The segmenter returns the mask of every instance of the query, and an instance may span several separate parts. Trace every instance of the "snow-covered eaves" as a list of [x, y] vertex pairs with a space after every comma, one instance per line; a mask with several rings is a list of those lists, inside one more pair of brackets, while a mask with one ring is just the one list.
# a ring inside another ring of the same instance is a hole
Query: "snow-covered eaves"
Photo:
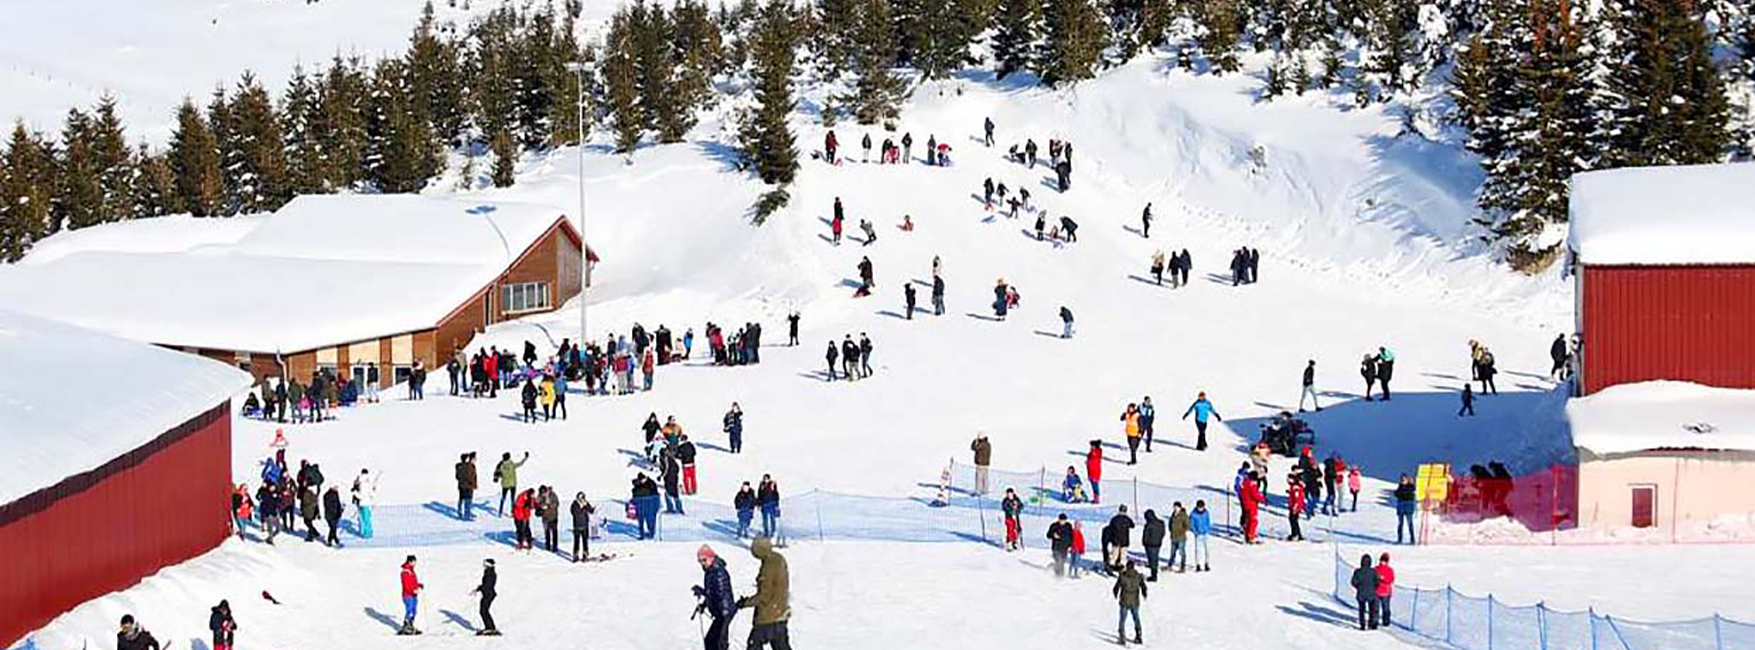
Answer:
[[76, 474], [93, 470], [216, 406], [250, 385], [250, 376], [226, 364], [14, 312], [0, 309], [0, 359], [6, 360], [6, 372], [0, 372], [0, 504], [6, 504]]
[[1589, 396], [1570, 400], [1566, 409], [1576, 447], [1601, 455], [1660, 450], [1714, 450], [1755, 451], [1755, 390], [1718, 388], [1677, 381], [1651, 381], [1610, 387]]
[[1572, 177], [1570, 191], [1570, 246], [1582, 263], [1589, 265], [1672, 265], [1755, 264], [1755, 163], [1630, 168], [1585, 172]]
[[235, 241], [180, 250], [140, 252], [97, 246], [42, 262], [0, 268], [0, 302], [15, 310], [144, 342], [175, 346], [269, 353], [291, 353], [431, 328], [493, 282], [508, 266], [557, 224], [567, 228], [560, 210], [544, 205], [435, 199], [416, 196], [318, 196], [300, 198], [260, 221]]

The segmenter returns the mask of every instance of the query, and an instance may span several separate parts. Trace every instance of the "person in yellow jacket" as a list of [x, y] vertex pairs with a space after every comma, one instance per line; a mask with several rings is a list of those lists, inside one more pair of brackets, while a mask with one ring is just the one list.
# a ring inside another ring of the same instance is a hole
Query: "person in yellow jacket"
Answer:
[[554, 415], [556, 400], [556, 389], [553, 377], [548, 376], [544, 376], [540, 386], [540, 401], [543, 411], [545, 422], [550, 421]]
[[1137, 453], [1141, 438], [1142, 432], [1139, 419], [1140, 413], [1137, 404], [1129, 403], [1120, 418], [1124, 423], [1124, 430], [1130, 452], [1129, 466], [1137, 463]]

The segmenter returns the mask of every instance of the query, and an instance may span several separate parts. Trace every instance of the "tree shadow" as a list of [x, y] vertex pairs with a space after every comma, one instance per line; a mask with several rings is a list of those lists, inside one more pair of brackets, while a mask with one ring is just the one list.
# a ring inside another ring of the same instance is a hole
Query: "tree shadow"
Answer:
[[400, 622], [391, 616], [383, 613], [369, 606], [363, 608], [364, 614], [373, 620], [382, 624], [394, 631], [400, 631], [402, 627]]
[[707, 140], [697, 142], [696, 147], [709, 159], [724, 165], [727, 171], [745, 172], [749, 164], [735, 147], [721, 142]]
[[1422, 376], [1427, 377], [1451, 380], [1456, 381], [1462, 381], [1462, 379], [1452, 374], [1427, 372], [1423, 372]]

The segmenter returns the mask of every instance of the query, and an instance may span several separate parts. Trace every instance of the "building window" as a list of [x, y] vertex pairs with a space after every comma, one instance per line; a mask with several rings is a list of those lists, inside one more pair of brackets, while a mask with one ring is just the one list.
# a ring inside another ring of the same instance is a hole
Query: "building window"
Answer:
[[500, 304], [504, 313], [533, 311], [549, 309], [551, 305], [550, 289], [548, 283], [538, 282], [505, 284], [501, 288]]

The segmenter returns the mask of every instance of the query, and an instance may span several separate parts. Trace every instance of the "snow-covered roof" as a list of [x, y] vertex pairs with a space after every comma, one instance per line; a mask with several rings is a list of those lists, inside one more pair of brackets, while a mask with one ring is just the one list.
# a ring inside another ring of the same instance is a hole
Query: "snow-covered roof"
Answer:
[[1755, 390], [1726, 389], [1674, 381], [1653, 381], [1613, 386], [1586, 397], [1570, 400], [1567, 409], [1575, 445], [1599, 454], [1609, 454], [1668, 449], [1755, 450]]
[[132, 450], [227, 399], [249, 385], [251, 376], [222, 363], [0, 309], [0, 359], [6, 359], [6, 372], [0, 372], [0, 504], [8, 503], [78, 473], [89, 471]]
[[162, 253], [190, 251], [204, 246], [231, 244], [242, 238], [263, 221], [265, 214], [225, 218], [203, 218], [184, 215], [174, 215], [164, 217], [121, 221], [60, 232], [32, 245], [29, 252], [20, 262], [27, 264], [47, 263], [75, 253], [101, 251], [119, 252]]
[[1585, 264], [1618, 265], [1755, 264], [1755, 163], [1615, 169], [1582, 173], [1572, 177], [1570, 193], [1570, 246]]
[[540, 205], [435, 199], [416, 196], [303, 196], [258, 223], [234, 242], [166, 252], [132, 252], [96, 248], [37, 263], [0, 267], [0, 302], [15, 310], [151, 343], [258, 352], [295, 352], [430, 328], [489, 284], [562, 216], [558, 209]]

